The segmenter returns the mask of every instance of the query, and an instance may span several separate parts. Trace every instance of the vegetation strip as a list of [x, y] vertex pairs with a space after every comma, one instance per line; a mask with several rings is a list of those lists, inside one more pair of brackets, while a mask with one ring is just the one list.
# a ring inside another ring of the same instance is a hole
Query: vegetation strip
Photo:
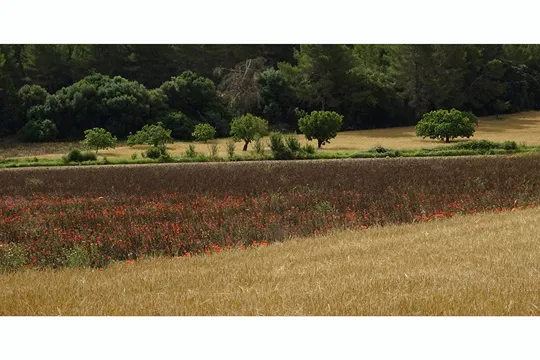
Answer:
[[15, 269], [24, 267], [103, 266], [114, 260], [131, 260], [151, 256], [183, 256], [189, 254], [213, 252], [284, 240], [290, 237], [320, 234], [335, 228], [362, 228], [392, 223], [428, 221], [434, 218], [452, 216], [457, 213], [476, 213], [482, 211], [500, 211], [537, 205], [540, 197], [540, 162], [537, 157], [497, 158], [469, 158], [411, 159], [322, 161], [225, 164], [200, 164], [117, 167], [97, 167], [6, 170], [0, 172], [0, 261], [4, 269]]

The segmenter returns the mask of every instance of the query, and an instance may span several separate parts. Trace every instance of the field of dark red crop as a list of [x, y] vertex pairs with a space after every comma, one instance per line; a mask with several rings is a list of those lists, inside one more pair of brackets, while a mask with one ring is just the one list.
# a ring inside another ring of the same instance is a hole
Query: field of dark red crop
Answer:
[[540, 201], [540, 157], [465, 157], [458, 158], [362, 160], [162, 165], [140, 166], [77, 167], [42, 169], [17, 169], [0, 171], [0, 268], [83, 266], [102, 267], [115, 260], [131, 262], [148, 256], [187, 256], [262, 245], [296, 236], [319, 234], [335, 228], [363, 228], [391, 223], [426, 221], [459, 213], [493, 212], [537, 205]]

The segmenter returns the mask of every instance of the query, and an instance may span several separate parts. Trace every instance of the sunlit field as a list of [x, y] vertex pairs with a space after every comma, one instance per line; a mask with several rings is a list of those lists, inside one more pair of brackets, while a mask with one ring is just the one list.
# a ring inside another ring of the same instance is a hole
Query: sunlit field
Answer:
[[[322, 151], [327, 152], [365, 150], [378, 146], [382, 146], [393, 149], [431, 148], [445, 145], [444, 142], [416, 137], [414, 131], [414, 126], [383, 129], [348, 131], [339, 133], [337, 137], [323, 147]], [[533, 111], [501, 116], [500, 120], [494, 117], [480, 118], [473, 140], [488, 140], [497, 142], [514, 141], [519, 144], [530, 145], [540, 145], [540, 112]], [[81, 146], [77, 143], [24, 144], [5, 142], [0, 144], [0, 158], [12, 158], [37, 157], [43, 159], [58, 159], [72, 148]], [[100, 152], [101, 157], [116, 158], [130, 158], [133, 153], [141, 154], [148, 146], [138, 145], [131, 147], [121, 145], [115, 149]], [[209, 144], [193, 143], [199, 153], [210, 153], [210, 147], [214, 144], [218, 145], [218, 155], [223, 157], [227, 156], [226, 143], [231, 139], [218, 139], [207, 142]], [[177, 156], [183, 155], [190, 143], [186, 142], [177, 142], [167, 147], [170, 153]], [[301, 133], [298, 137], [302, 144], [309, 143], [316, 147], [316, 141], [307, 141]], [[236, 153], [241, 155], [243, 143], [236, 143]], [[457, 138], [451, 144], [462, 141], [468, 141], [468, 139]], [[268, 136], [262, 141], [268, 143]], [[252, 150], [252, 145], [248, 148]]]
[[323, 237], [305, 237], [248, 249], [227, 251], [218, 254], [176, 258], [158, 258], [139, 261], [114, 263], [104, 270], [96, 269], [29, 270], [0, 276], [0, 315], [519, 315], [540, 315], [540, 253], [534, 250], [540, 246], [540, 210], [536, 208], [494, 214], [460, 215], [452, 218], [421, 223], [332, 232]]

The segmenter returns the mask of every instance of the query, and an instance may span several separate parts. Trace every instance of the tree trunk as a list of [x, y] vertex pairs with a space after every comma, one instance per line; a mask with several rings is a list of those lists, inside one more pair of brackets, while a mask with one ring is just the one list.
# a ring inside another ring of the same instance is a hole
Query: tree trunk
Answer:
[[322, 139], [318, 139], [317, 142], [318, 140], [318, 149], [320, 149], [324, 142]]
[[250, 141], [245, 141], [245, 143], [243, 147], [243, 150], [241, 151], [247, 151], [248, 146], [249, 142]]
[[446, 136], [445, 141], [447, 143], [449, 143], [449, 136]]

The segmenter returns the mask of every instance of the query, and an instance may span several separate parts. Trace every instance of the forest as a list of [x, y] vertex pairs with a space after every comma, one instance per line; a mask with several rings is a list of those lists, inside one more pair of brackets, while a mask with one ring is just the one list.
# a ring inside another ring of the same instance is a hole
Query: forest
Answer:
[[232, 118], [249, 113], [266, 119], [272, 129], [293, 131], [298, 129], [297, 109], [308, 111], [319, 110], [335, 111], [343, 116], [343, 130], [395, 127], [414, 124], [429, 110], [454, 108], [483, 116], [540, 109], [540, 45], [294, 45], [75, 45], [69, 44], [35, 45], [0, 45], [0, 137], [17, 136], [22, 141], [44, 141], [82, 138], [84, 130], [100, 126], [122, 139], [146, 125], [161, 122], [171, 130], [175, 139], [189, 140], [196, 124], [207, 123], [215, 127], [218, 137], [228, 136]]

